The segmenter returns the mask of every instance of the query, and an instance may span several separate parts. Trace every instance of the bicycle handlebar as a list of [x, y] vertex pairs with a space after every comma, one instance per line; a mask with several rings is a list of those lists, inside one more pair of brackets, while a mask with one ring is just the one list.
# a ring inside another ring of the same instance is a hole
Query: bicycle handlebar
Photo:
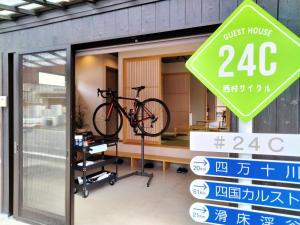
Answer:
[[106, 90], [100, 90], [100, 88], [98, 88], [97, 91], [97, 96], [98, 98], [101, 94], [101, 97], [105, 98], [109, 98], [111, 97], [116, 93], [118, 92], [114, 91], [113, 91], [109, 88]]

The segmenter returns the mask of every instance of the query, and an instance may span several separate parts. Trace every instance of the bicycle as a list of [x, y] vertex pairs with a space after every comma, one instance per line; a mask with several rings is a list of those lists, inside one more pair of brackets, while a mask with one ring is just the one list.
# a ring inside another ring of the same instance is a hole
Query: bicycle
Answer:
[[[115, 137], [120, 131], [122, 127], [123, 123], [122, 113], [128, 121], [133, 130], [137, 135], [140, 130], [142, 135], [153, 137], [159, 136], [169, 127], [170, 121], [170, 112], [168, 108], [164, 102], [158, 99], [154, 98], [149, 98], [143, 101], [139, 101], [139, 95], [142, 90], [145, 89], [145, 86], [131, 88], [137, 91], [135, 98], [130, 98], [117, 96], [117, 92], [110, 89], [104, 90], [97, 89], [97, 96], [100, 96], [106, 99], [110, 99], [110, 101], [102, 104], [97, 107], [94, 112], [93, 117], [93, 124], [96, 131], [101, 135], [105, 137]], [[126, 107], [122, 107], [118, 102], [118, 99], [128, 100], [133, 101], [133, 108], [129, 109], [128, 113]]]

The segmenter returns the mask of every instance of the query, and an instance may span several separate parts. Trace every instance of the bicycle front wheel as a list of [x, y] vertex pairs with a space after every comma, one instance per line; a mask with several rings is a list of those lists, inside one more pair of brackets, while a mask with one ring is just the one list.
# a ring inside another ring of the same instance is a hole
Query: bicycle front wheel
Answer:
[[93, 115], [93, 124], [96, 131], [101, 135], [105, 137], [115, 137], [121, 129], [123, 121], [122, 115], [119, 109], [115, 106], [109, 103], [103, 103], [97, 107]]
[[140, 106], [138, 107], [137, 112], [137, 125], [141, 132], [146, 136], [148, 136], [155, 137], [160, 135], [168, 129], [170, 122], [170, 112], [166, 104], [162, 101], [158, 99], [154, 98], [149, 98], [142, 102]]

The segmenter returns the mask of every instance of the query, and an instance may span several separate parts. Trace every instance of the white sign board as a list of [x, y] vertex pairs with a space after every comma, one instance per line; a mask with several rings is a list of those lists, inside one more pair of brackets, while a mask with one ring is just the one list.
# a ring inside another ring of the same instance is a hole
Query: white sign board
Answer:
[[190, 133], [190, 150], [193, 151], [214, 152], [248, 154], [272, 155], [291, 156], [300, 156], [300, 135], [296, 134], [269, 134], [247, 133], [207, 132], [197, 132], [195, 131]]
[[7, 107], [7, 96], [0, 96], [0, 107]]

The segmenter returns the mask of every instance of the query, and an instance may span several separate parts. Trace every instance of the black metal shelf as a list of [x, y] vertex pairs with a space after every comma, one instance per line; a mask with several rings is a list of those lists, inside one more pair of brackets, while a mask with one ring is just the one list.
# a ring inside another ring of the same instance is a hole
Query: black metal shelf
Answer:
[[[107, 171], [101, 171], [97, 172], [87, 176], [86, 178], [86, 182], [84, 185], [84, 182], [80, 184], [79, 183], [75, 181], [75, 193], [77, 193], [77, 191], [82, 190], [82, 193], [84, 198], [88, 197], [89, 193], [89, 189], [90, 190], [94, 188], [99, 187], [107, 183], [111, 184], [109, 185], [114, 185], [117, 180], [117, 174], [113, 172]], [[107, 177], [100, 180], [91, 181], [90, 178], [101, 174], [102, 173], [109, 173], [111, 174]]]
[[[117, 158], [112, 156], [104, 156], [103, 159], [101, 159], [96, 161], [95, 160], [93, 164], [85, 166], [86, 167], [78, 165], [78, 163], [83, 163], [83, 161], [78, 161], [76, 165], [75, 166], [75, 170], [82, 171], [85, 167], [87, 172], [88, 171], [101, 167], [106, 166], [112, 164], [116, 162]], [[89, 161], [88, 158], [87, 161]]]
[[[118, 175], [118, 148], [117, 144], [119, 139], [101, 139], [97, 138], [95, 142], [86, 146], [75, 146], [74, 149], [77, 152], [83, 152], [83, 159], [79, 161], [75, 162], [75, 170], [82, 172], [81, 180], [83, 181], [79, 182], [77, 177], [75, 180], [75, 193], [80, 190], [82, 193], [84, 198], [88, 197], [90, 189], [104, 184], [108, 183], [112, 185], [117, 181]], [[116, 156], [104, 156], [104, 152], [98, 153], [93, 153], [92, 147], [98, 146], [103, 144], [105, 144], [109, 147], [115, 146], [116, 152]], [[103, 173], [109, 173], [109, 176], [104, 178], [100, 180], [92, 180], [92, 177], [99, 175]], [[116, 164], [115, 171], [106, 171], [104, 167], [111, 164]], [[94, 174], [87, 175], [87, 172], [99, 169], [99, 170], [93, 173]], [[86, 165], [88, 161], [93, 161], [94, 163], [90, 165]], [[82, 163], [82, 166], [77, 164]]]

